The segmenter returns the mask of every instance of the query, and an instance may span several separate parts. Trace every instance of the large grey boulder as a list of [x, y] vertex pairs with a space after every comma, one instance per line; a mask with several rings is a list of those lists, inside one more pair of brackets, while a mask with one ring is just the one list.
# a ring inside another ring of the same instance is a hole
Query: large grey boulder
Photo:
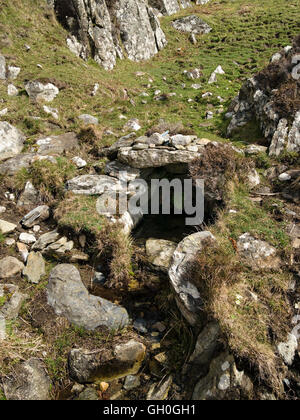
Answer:
[[145, 0], [120, 0], [116, 2], [111, 2], [107, 0], [74, 0], [70, 3], [63, 0], [57, 0], [55, 3], [55, 8], [58, 18], [64, 26], [68, 28], [70, 32], [67, 42], [68, 46], [76, 55], [86, 59], [90, 56], [107, 70], [111, 70], [115, 66], [117, 58], [124, 58], [124, 51], [130, 60], [137, 61], [150, 59], [154, 55], [162, 48], [166, 45], [166, 40], [161, 28], [158, 20], [152, 9]]
[[66, 317], [73, 324], [83, 327], [88, 330], [94, 330], [98, 327], [106, 327], [111, 330], [116, 330], [125, 327], [129, 322], [129, 318], [126, 310], [120, 306], [112, 303], [104, 299], [89, 294], [81, 280], [80, 273], [74, 265], [62, 264], [55, 267], [51, 272], [47, 289], [48, 303], [54, 310], [57, 315]]
[[51, 382], [49, 377], [46, 372], [45, 366], [39, 359], [31, 358], [31, 359], [16, 366], [11, 375], [4, 377], [3, 382], [4, 392], [7, 400], [49, 400], [50, 396]]
[[214, 236], [207, 231], [192, 234], [179, 243], [173, 255], [171, 266], [169, 270], [169, 276], [171, 285], [175, 292], [176, 301], [179, 308], [186, 320], [192, 325], [197, 325], [199, 318], [199, 314], [202, 304], [202, 300], [199, 292], [196, 286], [189, 281], [188, 278], [187, 273], [195, 257], [203, 248], [206, 244], [213, 243], [215, 240]]
[[21, 153], [24, 145], [25, 137], [20, 131], [7, 122], [3, 121], [4, 122], [0, 122], [0, 162], [10, 158]]
[[209, 25], [196, 15], [190, 15], [192, 16], [187, 16], [176, 20], [172, 22], [173, 27], [179, 31], [184, 32], [186, 32], [194, 34], [208, 34], [212, 29]]
[[146, 348], [144, 344], [135, 340], [130, 340], [130, 341], [117, 345], [110, 351], [101, 351], [101, 348], [97, 351], [90, 351], [82, 349], [74, 349], [70, 352], [68, 360], [69, 370], [71, 378], [77, 382], [82, 383], [86, 383], [115, 380], [116, 379], [125, 377], [129, 375], [133, 375], [137, 374], [145, 358], [146, 352]]

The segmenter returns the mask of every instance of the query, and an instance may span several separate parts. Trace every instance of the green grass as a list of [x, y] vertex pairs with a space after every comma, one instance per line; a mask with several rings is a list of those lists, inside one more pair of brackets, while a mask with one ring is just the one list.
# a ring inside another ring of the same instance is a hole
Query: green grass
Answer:
[[268, 208], [261, 207], [249, 199], [247, 190], [243, 186], [239, 186], [235, 190], [231, 198], [228, 208], [236, 210], [237, 213], [224, 214], [222, 218], [222, 222], [226, 227], [227, 233], [232, 239], [237, 240], [239, 236], [249, 231], [253, 235], [258, 237], [262, 240], [266, 241], [280, 249], [285, 249], [290, 243], [289, 237], [285, 231], [285, 224], [282, 222], [277, 222], [272, 216]]
[[[46, 77], [54, 78], [65, 83], [68, 87], [62, 90], [51, 106], [58, 108], [60, 115], [59, 126], [49, 129], [54, 133], [69, 130], [79, 130], [78, 114], [89, 113], [99, 117], [102, 125], [114, 130], [119, 135], [124, 124], [119, 118], [120, 113], [130, 118], [139, 117], [143, 127], [140, 134], [162, 118], [171, 121], [182, 121], [185, 126], [193, 128], [199, 136], [217, 139], [224, 134], [226, 125], [221, 114], [217, 116], [209, 127], [202, 127], [208, 103], [214, 104], [214, 110], [219, 109], [217, 95], [225, 99], [224, 108], [237, 93], [244, 80], [267, 64], [272, 54], [282, 47], [290, 43], [292, 38], [299, 32], [298, 1], [292, 0], [286, 8], [286, 0], [254, 0], [250, 3], [242, 0], [224, 0], [214, 1], [205, 6], [196, 6], [192, 9], [181, 11], [177, 16], [184, 16], [196, 12], [213, 27], [212, 33], [198, 38], [198, 45], [192, 45], [188, 39], [188, 35], [179, 33], [170, 25], [175, 16], [162, 18], [162, 25], [168, 40], [168, 46], [150, 61], [141, 63], [133, 63], [128, 60], [118, 61], [116, 68], [108, 73], [91, 60], [86, 63], [74, 56], [66, 47], [66, 32], [47, 11], [43, 0], [17, 0], [4, 5], [0, 3], [0, 19], [3, 31], [7, 33], [12, 45], [0, 44], [1, 52], [11, 57], [7, 62], [22, 66], [22, 70], [15, 84], [21, 89], [21, 96], [8, 99], [5, 86], [0, 83], [0, 93], [10, 110], [7, 119], [18, 126], [31, 138], [49, 131], [47, 124], [49, 117], [45, 116], [41, 106], [31, 103], [24, 91], [24, 80]], [[182, 70], [188, 70], [199, 66], [203, 67], [202, 89], [198, 92], [191, 88], [193, 81], [186, 80]], [[218, 83], [214, 85], [207, 84], [210, 74], [220, 63], [227, 74], [218, 78]], [[155, 89], [160, 89], [164, 94], [175, 92], [177, 96], [164, 101], [153, 100]], [[100, 83], [99, 93], [95, 98], [89, 95], [96, 82]], [[134, 100], [136, 107], [124, 98], [123, 88], [128, 90], [130, 98]], [[201, 99], [201, 94], [210, 90], [214, 96], [208, 100]], [[142, 104], [141, 92], [148, 92], [147, 105]], [[136, 77], [137, 70], [145, 73], [145, 77]], [[25, 52], [24, 43], [31, 46], [30, 52]], [[43, 118], [37, 122], [32, 121], [33, 116]], [[152, 87], [148, 89], [149, 77], [153, 80]], [[246, 132], [243, 141], [249, 141]], [[181, 88], [182, 83], [186, 83], [186, 89]], [[188, 103], [189, 98], [194, 99], [193, 103]], [[37, 64], [41, 64], [43, 69], [37, 68]]]

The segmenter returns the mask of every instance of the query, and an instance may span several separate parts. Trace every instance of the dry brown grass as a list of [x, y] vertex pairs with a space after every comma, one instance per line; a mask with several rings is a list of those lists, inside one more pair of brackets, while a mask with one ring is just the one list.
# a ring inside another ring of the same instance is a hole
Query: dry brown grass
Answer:
[[227, 198], [230, 187], [232, 183], [244, 180], [249, 169], [255, 166], [253, 162], [237, 154], [231, 146], [226, 144], [218, 144], [210, 143], [205, 148], [201, 156], [193, 161], [189, 166], [189, 171], [192, 179], [205, 179], [205, 193], [209, 196], [215, 197], [219, 201], [225, 203]]
[[207, 246], [196, 258], [191, 274], [192, 281], [197, 285], [204, 303], [204, 309], [208, 316], [218, 321], [227, 343], [231, 351], [248, 366], [255, 375], [257, 380], [263, 382], [272, 388], [279, 396], [282, 392], [282, 383], [284, 368], [282, 361], [277, 357], [275, 345], [279, 342], [286, 339], [291, 314], [287, 296], [287, 291], [290, 278], [286, 273], [254, 273], [246, 269], [229, 247], [224, 245]]

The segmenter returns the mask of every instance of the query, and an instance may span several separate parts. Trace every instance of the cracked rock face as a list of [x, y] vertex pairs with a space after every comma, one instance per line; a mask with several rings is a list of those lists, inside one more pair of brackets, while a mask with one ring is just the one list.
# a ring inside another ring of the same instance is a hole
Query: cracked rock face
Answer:
[[3, 121], [4, 122], [0, 122], [0, 161], [2, 161], [13, 157], [18, 154], [22, 151], [25, 139], [24, 135], [17, 129], [11, 125], [7, 122]]
[[101, 65], [108, 70], [113, 69], [116, 63], [116, 58], [124, 58], [124, 51], [129, 59], [135, 61], [148, 60], [166, 45], [166, 39], [159, 22], [153, 10], [145, 0], [121, 0], [112, 2], [107, 0], [57, 0], [55, 4], [55, 10], [59, 20], [69, 31], [70, 35], [67, 40], [67, 44], [74, 53], [84, 59], [86, 59], [91, 56]]

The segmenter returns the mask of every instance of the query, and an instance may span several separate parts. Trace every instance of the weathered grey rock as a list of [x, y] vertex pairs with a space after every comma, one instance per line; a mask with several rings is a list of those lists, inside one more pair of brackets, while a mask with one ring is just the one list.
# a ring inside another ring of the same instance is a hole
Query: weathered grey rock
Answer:
[[[259, 77], [256, 76], [247, 80], [242, 87], [237, 98], [235, 98], [229, 110], [233, 112], [233, 116], [228, 128], [227, 134], [230, 136], [237, 132], [248, 123], [255, 119], [258, 123], [262, 133], [270, 145], [269, 154], [273, 156], [278, 156], [285, 151], [289, 151], [300, 152], [300, 111], [296, 112], [288, 117], [281, 113], [280, 109], [275, 109], [273, 95], [280, 87], [279, 83], [276, 89], [267, 89], [268, 83], [262, 83]], [[285, 55], [281, 53], [275, 56], [280, 60], [277, 64], [281, 64], [285, 67], [287, 72], [291, 72], [294, 67], [293, 65], [286, 65], [286, 62], [291, 62], [294, 55], [292, 51], [285, 50]]]
[[124, 58], [124, 51], [130, 60], [137, 61], [149, 59], [165, 46], [166, 40], [161, 28], [158, 20], [152, 8], [148, 6], [147, 2], [143, 0], [121, 0], [112, 3], [105, 0], [92, 1], [82, 0], [75, 0], [68, 4], [63, 0], [58, 0], [55, 4], [56, 13], [60, 21], [68, 28], [71, 33], [67, 42], [69, 47], [76, 55], [86, 59], [91, 56], [106, 69], [110, 70], [115, 66], [117, 57]]
[[39, 223], [48, 219], [50, 215], [50, 208], [46, 205], [42, 205], [44, 206], [39, 206], [34, 209], [31, 211], [26, 215], [24, 217], [21, 221], [21, 223], [24, 227], [29, 228], [30, 228]]
[[149, 0], [149, 2], [150, 6], [159, 10], [162, 14], [167, 15], [171, 15], [176, 13], [179, 12], [180, 8], [179, 4], [177, 0]]
[[104, 175], [82, 175], [68, 181], [66, 185], [66, 189], [76, 194], [87, 195], [98, 195], [102, 194], [106, 191], [117, 190], [119, 184], [117, 179]]
[[5, 298], [4, 304], [0, 308], [0, 316], [1, 316], [8, 320], [12, 320], [17, 318], [20, 310], [23, 303], [27, 296], [19, 292], [19, 287], [15, 285], [11, 284], [0, 284], [0, 298]]
[[24, 145], [25, 137], [20, 131], [11, 125], [7, 122], [3, 121], [4, 122], [0, 122], [0, 162], [7, 159], [12, 157], [21, 153]]
[[51, 382], [46, 372], [45, 365], [38, 359], [32, 358], [27, 361], [22, 363], [15, 368], [13, 373], [9, 376], [4, 378], [3, 382], [4, 392], [7, 400], [50, 400], [50, 392]]
[[90, 351], [82, 349], [75, 349], [70, 352], [68, 360], [69, 370], [71, 378], [77, 382], [82, 383], [88, 383], [106, 381], [122, 378], [129, 375], [135, 375], [139, 371], [146, 354], [146, 347], [140, 342], [133, 340], [124, 343], [116, 346], [110, 351], [105, 352], [99, 348], [99, 351]]
[[239, 239], [237, 243], [238, 252], [249, 265], [253, 269], [258, 271], [264, 269], [271, 269], [275, 270], [279, 268], [281, 264], [281, 261], [277, 254], [277, 250], [266, 242], [256, 239], [249, 234], [251, 233], [244, 233]]
[[66, 317], [73, 324], [83, 327], [88, 330], [93, 330], [99, 327], [106, 327], [111, 330], [116, 330], [125, 327], [129, 322], [127, 311], [123, 308], [104, 299], [89, 294], [82, 282], [79, 272], [74, 265], [62, 264], [55, 267], [51, 272], [47, 289], [48, 303], [53, 308], [57, 315]]
[[278, 344], [277, 348], [280, 355], [283, 359], [286, 364], [290, 366], [293, 364], [294, 358], [296, 354], [296, 352], [298, 348], [298, 342], [296, 336], [293, 334], [289, 334], [286, 342], [284, 344], [283, 342]]
[[254, 144], [250, 144], [252, 145], [247, 146], [244, 151], [245, 151], [245, 154], [249, 156], [256, 155], [262, 153], [266, 153], [268, 149], [267, 147]]
[[253, 388], [253, 384], [247, 375], [242, 371], [238, 371], [235, 364], [234, 358], [230, 355], [223, 353], [211, 363], [209, 372], [207, 376], [199, 380], [194, 390], [192, 400], [203, 400], [244, 399], [248, 399], [252, 396]]
[[173, 380], [173, 377], [170, 375], [158, 383], [154, 383], [150, 388], [147, 395], [146, 400], [151, 401], [162, 401], [167, 399]]
[[[13, 157], [0, 164], [0, 174], [3, 175], [13, 175], [17, 173], [20, 169], [24, 168], [28, 169], [31, 164], [34, 160], [35, 156], [34, 154], [29, 154], [25, 153], [27, 154], [20, 154]], [[0, 160], [1, 162], [1, 158], [0, 156]]]
[[48, 232], [40, 236], [40, 237], [34, 245], [33, 244], [32, 250], [40, 251], [44, 250], [47, 246], [57, 241], [59, 237], [59, 233], [55, 230], [55, 231]]
[[0, 55], [0, 80], [6, 80], [6, 61], [5, 57], [1, 54]]
[[187, 278], [186, 272], [190, 267], [191, 263], [195, 257], [203, 248], [205, 244], [214, 242], [215, 240], [214, 236], [209, 231], [199, 232], [186, 237], [177, 247], [173, 255], [171, 266], [169, 270], [169, 276], [171, 284], [176, 294], [176, 301], [181, 312], [188, 322], [192, 325], [197, 324], [202, 303], [201, 297], [197, 288]]
[[136, 388], [140, 386], [140, 380], [139, 376], [133, 375], [128, 375], [125, 380], [124, 387], [124, 389], [128, 391]]
[[28, 245], [32, 244], [36, 242], [36, 239], [34, 235], [32, 234], [26, 233], [22, 232], [19, 237], [19, 241]]
[[209, 322], [198, 336], [196, 344], [195, 349], [189, 360], [188, 364], [192, 366], [190, 369], [199, 371], [199, 368], [204, 368], [208, 367], [216, 350], [219, 346], [219, 342], [221, 331], [218, 322]]
[[184, 147], [190, 145], [190, 143], [198, 137], [194, 136], [189, 136], [178, 134], [179, 135], [172, 136], [170, 142], [175, 147], [179, 145]]
[[85, 125], [98, 125], [99, 123], [99, 119], [91, 115], [87, 114], [83, 114], [78, 117]]
[[80, 169], [84, 168], [87, 164], [87, 162], [83, 159], [77, 156], [73, 158], [72, 161], [76, 166], [79, 170]]
[[6, 322], [5, 318], [1, 315], [0, 316], [0, 343], [6, 339]]
[[17, 227], [18, 226], [14, 224], [6, 221], [4, 220], [0, 220], [0, 233], [4, 234], [5, 235], [14, 232]]
[[257, 171], [253, 168], [254, 169], [250, 170], [247, 176], [247, 182], [248, 186], [252, 189], [259, 185], [260, 185], [260, 177]]
[[35, 143], [38, 147], [37, 151], [39, 155], [61, 155], [65, 153], [73, 150], [78, 147], [78, 140], [76, 134], [71, 132], [56, 136], [52, 136], [45, 138], [40, 139]]
[[7, 92], [8, 96], [14, 97], [12, 96], [18, 96], [19, 92], [19, 90], [12, 84], [8, 84], [7, 88]]
[[59, 118], [58, 109], [49, 107], [45, 105], [43, 107], [44, 112], [49, 115], [51, 115], [54, 119], [58, 120]]
[[213, 84], [213, 83], [217, 82], [217, 76], [218, 74], [222, 75], [225, 74], [225, 73], [221, 66], [219, 65], [211, 75], [208, 82], [209, 84]]
[[0, 260], [0, 279], [7, 279], [13, 277], [23, 271], [24, 265], [18, 259], [9, 256], [4, 258]]
[[31, 208], [37, 204], [39, 197], [38, 191], [35, 188], [30, 181], [28, 181], [25, 186], [25, 188], [21, 195], [20, 195], [19, 199], [17, 203], [17, 207], [27, 207], [25, 208], [31, 207]]
[[12, 66], [8, 66], [7, 73], [7, 79], [9, 80], [13, 80], [17, 78], [21, 70], [21, 68], [20, 67]]
[[40, 252], [31, 252], [28, 256], [26, 266], [23, 271], [23, 274], [31, 283], [38, 284], [41, 278], [46, 275], [45, 262]]
[[196, 34], [208, 34], [212, 29], [209, 25], [196, 15], [190, 15], [192, 16], [187, 16], [176, 20], [172, 22], [173, 27], [178, 30], [182, 32], [186, 32]]
[[177, 244], [173, 242], [165, 240], [153, 239], [148, 239], [146, 243], [146, 251], [149, 262], [155, 267], [163, 272], [167, 272], [170, 266], [171, 261], [176, 248], [177, 248]]
[[97, 393], [96, 389], [92, 388], [87, 388], [83, 391], [82, 391], [78, 397], [78, 401], [95, 401], [99, 400], [99, 397]]
[[137, 169], [131, 167], [131, 166], [120, 163], [122, 162], [116, 161], [111, 161], [106, 164], [105, 169], [105, 173], [110, 176], [116, 178], [117, 178], [123, 181], [133, 181], [136, 179], [141, 177], [141, 171]]
[[200, 155], [199, 153], [191, 152], [184, 150], [180, 150], [172, 151], [164, 149], [151, 149], [136, 151], [131, 149], [121, 148], [118, 155], [118, 160], [132, 167], [141, 169], [146, 168], [161, 167], [173, 164], [182, 164], [190, 162]]
[[52, 102], [59, 93], [59, 89], [54, 85], [52, 83], [48, 83], [44, 84], [38, 81], [30, 81], [25, 85], [25, 89], [30, 98], [35, 101], [41, 101]]

